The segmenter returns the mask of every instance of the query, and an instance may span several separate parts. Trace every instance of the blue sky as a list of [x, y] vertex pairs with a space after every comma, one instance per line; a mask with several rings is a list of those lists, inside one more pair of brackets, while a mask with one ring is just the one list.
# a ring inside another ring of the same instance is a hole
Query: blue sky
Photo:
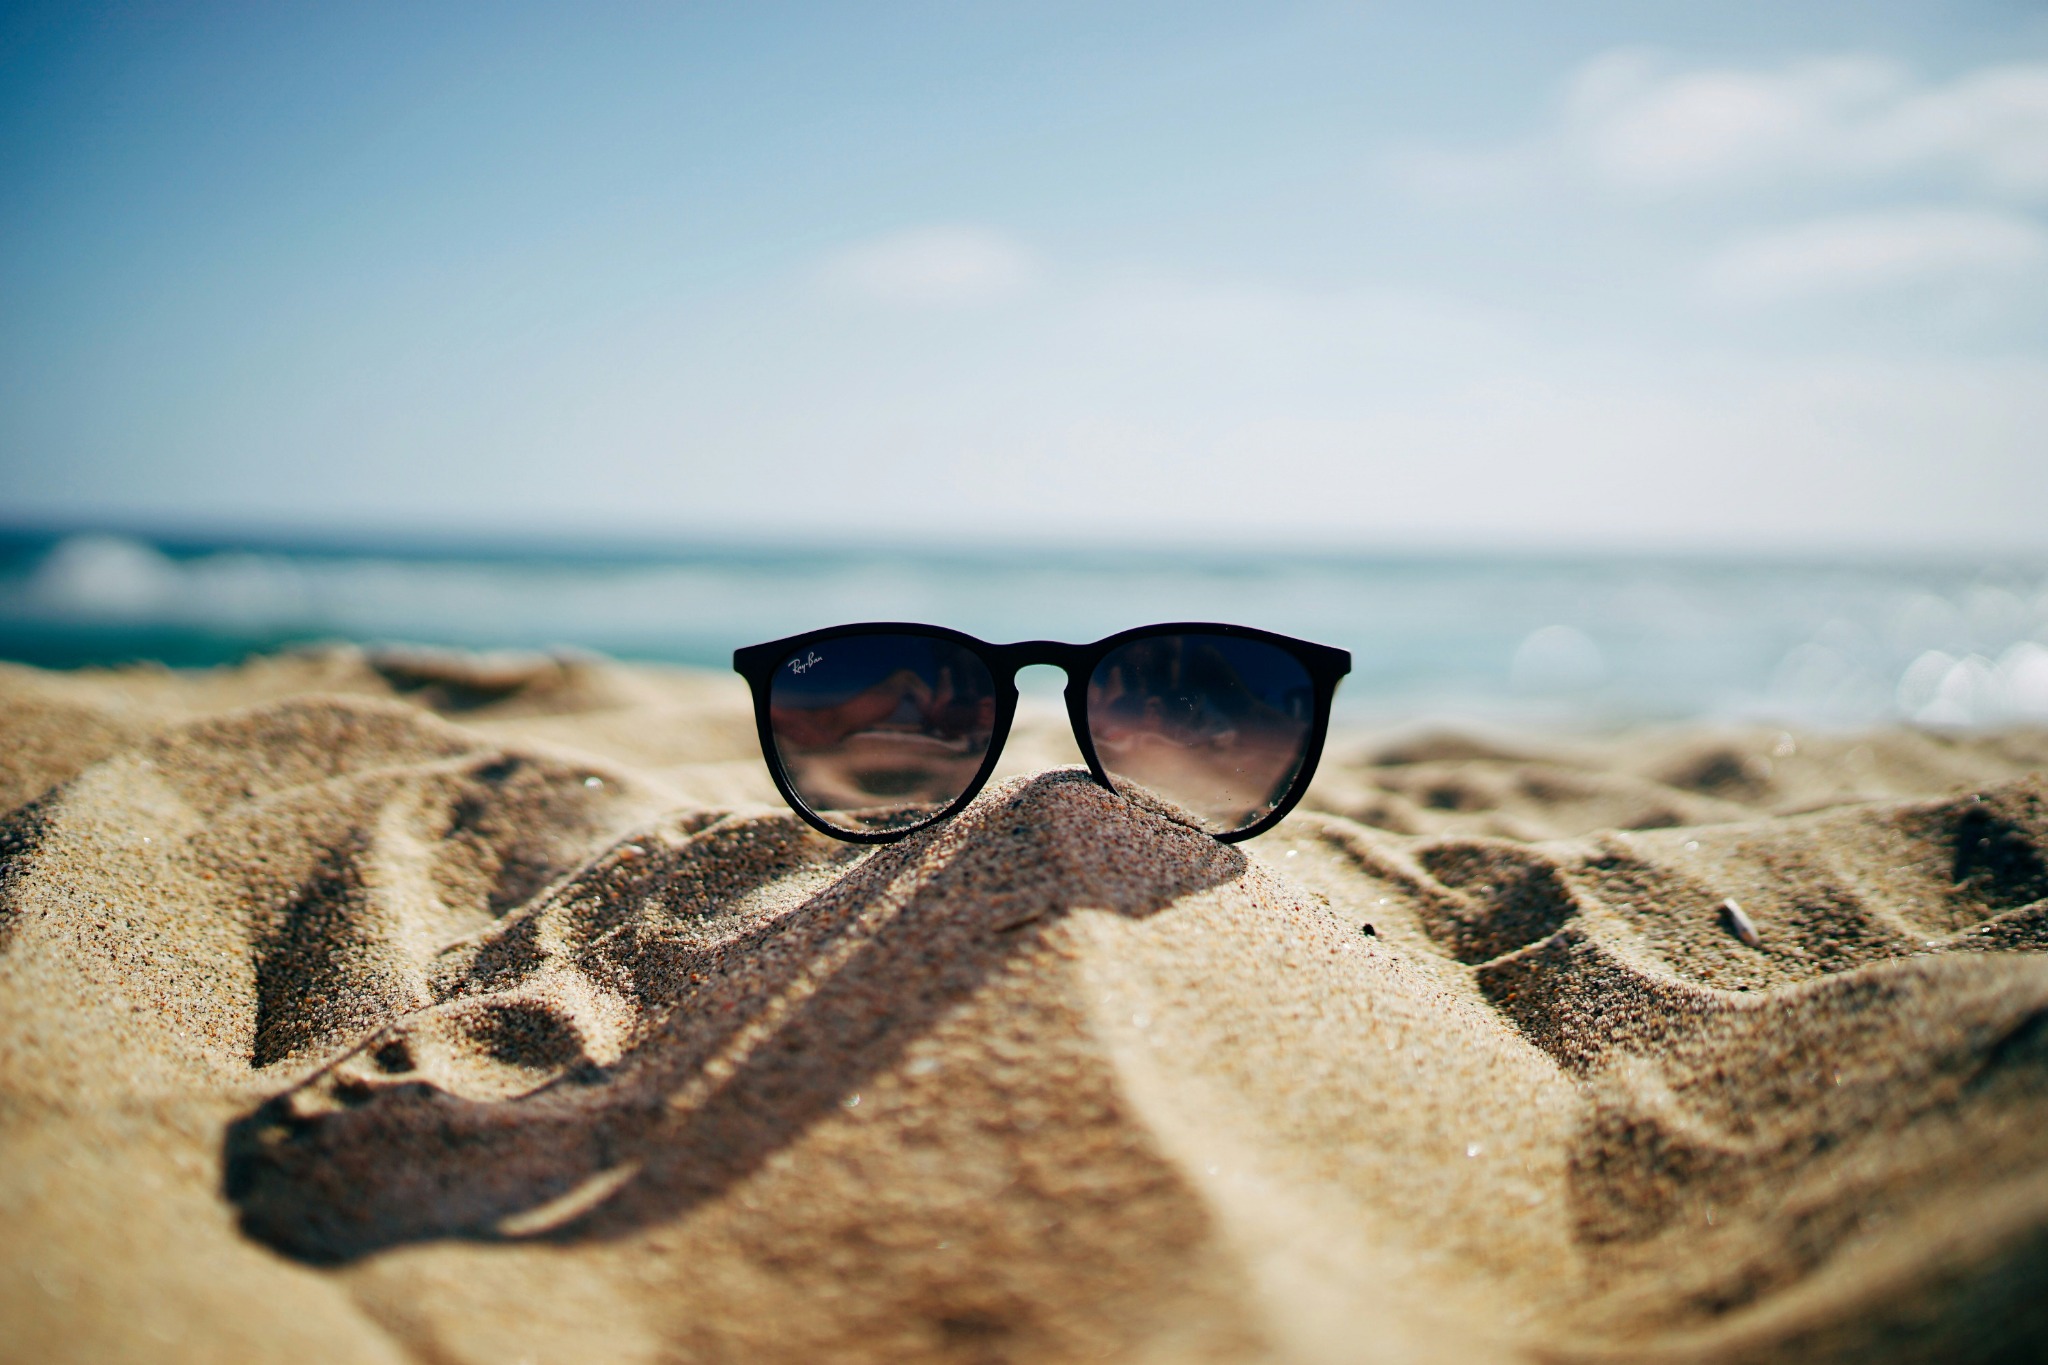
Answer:
[[2048, 16], [2036, 4], [947, 6], [11, 6], [0, 20], [0, 513], [17, 518], [674, 535], [1001, 539], [1117, 534], [1150, 540], [1377, 546], [2044, 551], [2048, 539]]

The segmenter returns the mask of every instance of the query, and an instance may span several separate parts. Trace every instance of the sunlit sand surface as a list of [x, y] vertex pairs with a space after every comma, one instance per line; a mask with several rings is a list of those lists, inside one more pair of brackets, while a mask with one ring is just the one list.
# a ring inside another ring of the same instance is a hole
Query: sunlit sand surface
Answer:
[[1090, 782], [1055, 707], [1029, 700], [991, 788], [961, 817], [876, 851], [824, 839], [775, 802], [737, 678], [579, 662], [336, 651], [202, 675], [0, 673], [0, 1341], [16, 1361], [1983, 1361], [2033, 1358], [2048, 1326], [2048, 736], [1673, 730], [1575, 741], [1437, 734], [1339, 736], [1306, 805], [1267, 837], [1229, 847]]

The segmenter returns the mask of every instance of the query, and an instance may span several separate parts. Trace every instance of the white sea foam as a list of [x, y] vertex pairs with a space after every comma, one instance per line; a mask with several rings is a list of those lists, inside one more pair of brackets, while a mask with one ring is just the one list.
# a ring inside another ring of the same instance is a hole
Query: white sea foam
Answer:
[[1960, 727], [2048, 721], [2048, 575], [2038, 566], [1998, 572], [1951, 566], [1816, 567], [1791, 565], [1191, 555], [1117, 556], [1113, 551], [779, 553], [763, 549], [646, 558], [161, 548], [136, 539], [94, 534], [64, 538], [0, 582], [0, 652], [71, 662], [132, 655], [134, 631], [183, 632], [190, 658], [228, 658], [287, 639], [407, 640], [473, 647], [565, 647], [723, 667], [733, 646], [840, 621], [891, 619], [947, 623], [993, 639], [1092, 639], [1129, 625], [1160, 620], [1239, 620], [1351, 648], [1356, 666], [1339, 699], [1351, 718], [1457, 716], [1583, 724], [1647, 717], [1716, 717], [1844, 727], [1892, 720]]

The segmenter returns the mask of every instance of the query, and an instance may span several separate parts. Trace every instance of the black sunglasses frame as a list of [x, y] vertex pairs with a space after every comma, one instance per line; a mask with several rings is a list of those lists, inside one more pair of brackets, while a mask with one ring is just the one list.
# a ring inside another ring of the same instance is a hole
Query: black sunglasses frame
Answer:
[[[978, 796], [997, 765], [1010, 732], [1019, 698], [1014, 675], [1026, 666], [1051, 665], [1066, 672], [1065, 703], [1074, 737], [1092, 778], [1106, 789], [1116, 789], [1095, 751], [1087, 724], [1087, 685], [1097, 665], [1112, 651], [1136, 639], [1177, 634], [1208, 634], [1264, 642], [1286, 651], [1304, 667], [1314, 688], [1315, 712], [1303, 759], [1285, 795], [1265, 817], [1241, 829], [1211, 836], [1227, 844], [1249, 839], [1270, 829], [1295, 808], [1313, 778], [1327, 735], [1331, 706], [1337, 685], [1352, 667], [1348, 651], [1248, 627], [1210, 622], [1163, 623], [1132, 628], [1086, 645], [1042, 640], [996, 645], [948, 628], [905, 622], [862, 622], [816, 630], [735, 650], [732, 667], [750, 684], [762, 754], [777, 789], [794, 812], [819, 831], [848, 842], [877, 845], [894, 842], [958, 814]], [[838, 638], [866, 634], [914, 635], [945, 640], [972, 652], [988, 669], [995, 684], [996, 712], [987, 755], [971, 782], [951, 805], [916, 825], [883, 831], [849, 830], [828, 823], [801, 798], [785, 772], [773, 734], [769, 693], [778, 668], [797, 651]]]

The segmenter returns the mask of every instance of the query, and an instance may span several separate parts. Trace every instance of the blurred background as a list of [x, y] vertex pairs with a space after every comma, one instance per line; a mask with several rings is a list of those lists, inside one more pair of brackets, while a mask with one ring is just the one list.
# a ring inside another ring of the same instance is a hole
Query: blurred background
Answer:
[[1090, 638], [1151, 619], [1235, 619], [1352, 648], [1347, 715], [1591, 725], [1684, 717], [1964, 726], [2048, 721], [2048, 10], [2024, 0], [1812, 0], [1706, 5], [1452, 0], [1445, 4], [9, 5], [0, 11], [0, 658], [56, 667], [147, 659], [191, 667], [323, 638], [579, 650], [722, 667], [732, 646], [845, 619], [928, 619], [1000, 638]]

